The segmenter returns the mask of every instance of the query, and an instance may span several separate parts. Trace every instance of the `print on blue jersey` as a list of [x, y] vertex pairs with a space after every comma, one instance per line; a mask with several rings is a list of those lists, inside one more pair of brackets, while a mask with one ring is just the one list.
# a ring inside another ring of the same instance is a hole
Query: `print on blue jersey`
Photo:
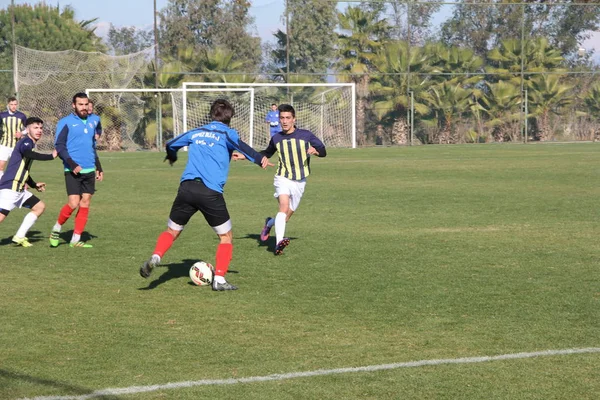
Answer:
[[173, 161], [177, 160], [176, 151], [188, 145], [188, 161], [181, 178], [181, 181], [201, 179], [207, 187], [218, 192], [222, 193], [227, 179], [232, 152], [236, 150], [245, 155], [250, 161], [260, 165], [262, 156], [239, 138], [238, 132], [234, 129], [221, 122], [215, 121], [185, 133], [166, 143], [167, 159]]
[[74, 113], [63, 118], [58, 122], [56, 131], [55, 146], [60, 158], [63, 160], [65, 170], [72, 170], [79, 166], [85, 171], [101, 170], [97, 158], [95, 137], [96, 127], [93, 120], [83, 120]]

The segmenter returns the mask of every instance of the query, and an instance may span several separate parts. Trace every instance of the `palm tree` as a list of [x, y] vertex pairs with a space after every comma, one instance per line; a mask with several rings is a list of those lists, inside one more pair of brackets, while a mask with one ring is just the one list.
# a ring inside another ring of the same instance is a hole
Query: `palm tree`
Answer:
[[178, 49], [178, 61], [182, 64], [184, 71], [192, 73], [200, 73], [191, 79], [193, 81], [227, 82], [244, 83], [253, 82], [254, 78], [245, 74], [240, 74], [237, 72], [244, 69], [244, 62], [236, 60], [232, 51], [218, 47], [215, 48], [198, 50], [189, 46]]
[[457, 141], [454, 123], [455, 117], [470, 109], [473, 102], [473, 90], [469, 90], [462, 87], [460, 83], [450, 81], [446, 81], [430, 88], [427, 92], [423, 94], [423, 101], [429, 106], [433, 113], [433, 118], [432, 122], [436, 124], [439, 130], [437, 137], [433, 140], [440, 144], [444, 144], [453, 143]]
[[380, 135], [383, 128], [382, 123], [390, 122], [392, 126], [391, 143], [403, 145], [408, 143], [409, 125], [407, 119], [407, 114], [410, 109], [409, 91], [413, 91], [415, 100], [414, 109], [417, 115], [423, 115], [429, 113], [429, 108], [420, 101], [420, 94], [430, 86], [428, 78], [422, 75], [417, 75], [411, 80], [406, 71], [423, 72], [427, 70], [429, 58], [419, 47], [408, 48], [408, 43], [404, 41], [395, 41], [386, 44], [378, 53], [373, 63], [380, 75], [374, 75], [370, 89], [374, 96], [373, 106], [375, 114], [380, 122], [378, 129]]
[[551, 137], [550, 114], [561, 115], [565, 112], [564, 107], [570, 105], [574, 99], [570, 92], [572, 86], [561, 83], [561, 77], [558, 75], [542, 74], [536, 76], [529, 81], [528, 90], [529, 109], [531, 110], [530, 116], [536, 117], [537, 125], [536, 137], [541, 141], [548, 141]]
[[348, 80], [356, 83], [357, 91], [356, 115], [357, 123], [357, 135], [360, 145], [365, 141], [366, 110], [369, 91], [370, 73], [374, 70], [373, 61], [378, 50], [388, 36], [390, 28], [385, 19], [380, 19], [379, 11], [367, 10], [358, 7], [349, 7], [345, 12], [338, 14], [340, 29], [350, 34], [343, 33], [338, 36], [338, 45], [340, 57], [336, 66], [345, 74]]
[[[164, 138], [172, 137], [180, 131], [174, 118], [173, 100], [169, 94], [162, 93], [154, 94], [150, 92], [142, 93], [141, 100], [144, 102], [143, 107], [143, 115], [138, 124], [135, 131], [134, 136], [135, 141], [141, 144], [145, 147], [152, 147], [155, 143], [157, 135], [161, 132]], [[185, 76], [185, 72], [189, 71], [189, 67], [181, 60], [169, 58], [157, 68], [153, 61], [150, 65], [148, 73], [144, 77], [143, 85], [147, 88], [154, 88], [158, 82], [158, 89], [177, 87], [180, 86]], [[161, 125], [159, 130], [157, 115], [157, 110], [160, 114], [160, 118]], [[159, 78], [157, 83], [155, 79], [156, 75]]]
[[521, 100], [520, 90], [518, 86], [507, 81], [500, 81], [496, 83], [486, 82], [487, 88], [486, 95], [479, 99], [483, 105], [483, 110], [490, 118], [485, 124], [492, 129], [492, 135], [497, 142], [502, 142], [507, 139], [516, 140], [519, 133], [520, 112], [519, 107]]
[[[597, 121], [600, 121], [600, 84], [596, 83], [590, 90], [584, 98], [584, 102], [587, 107], [588, 114]], [[591, 138], [595, 141], [600, 140], [600, 127], [598, 123], [596, 123], [594, 128], [592, 128]]]
[[[550, 70], [557, 71], [562, 71], [558, 69], [564, 60], [559, 50], [551, 47], [546, 38], [533, 38], [535, 39], [526, 40], [522, 49], [522, 44], [521, 40], [515, 39], [508, 39], [501, 41], [500, 48], [495, 48], [489, 51], [487, 57], [490, 63], [488, 67], [488, 72], [496, 73], [499, 80], [508, 80], [515, 84], [520, 85], [521, 81], [521, 75], [522, 70], [528, 73], [532, 72], [537, 73]], [[523, 79], [528, 80], [531, 75], [525, 74]]]
[[476, 55], [472, 49], [446, 46], [440, 43], [431, 43], [426, 45], [424, 49], [431, 61], [431, 72], [438, 75], [433, 77], [436, 82], [442, 82], [450, 79], [454, 82], [460, 82], [463, 86], [467, 85], [471, 86], [481, 81], [482, 77], [481, 75], [482, 69], [484, 63], [482, 58]]
[[[480, 133], [483, 129], [479, 103], [475, 100], [484, 96], [481, 90], [483, 78], [481, 74], [483, 70], [483, 61], [481, 57], [477, 56], [473, 50], [469, 48], [450, 47], [440, 43], [429, 43], [424, 48], [424, 52], [429, 56], [432, 83], [445, 84], [443, 92], [445, 97], [453, 103], [444, 108], [458, 107], [452, 115], [452, 121], [445, 120], [452, 123], [452, 130], [464, 118], [463, 113], [471, 114], [476, 120]], [[440, 137], [443, 142], [457, 142], [461, 139], [456, 131], [451, 132], [446, 129]], [[424, 119], [424, 125], [441, 122], [436, 118], [432, 120]], [[470, 130], [471, 136], [468, 140], [475, 140], [476, 131]], [[461, 99], [464, 94], [469, 99]], [[449, 91], [450, 87], [455, 89]], [[467, 91], [458, 90], [460, 88]]]

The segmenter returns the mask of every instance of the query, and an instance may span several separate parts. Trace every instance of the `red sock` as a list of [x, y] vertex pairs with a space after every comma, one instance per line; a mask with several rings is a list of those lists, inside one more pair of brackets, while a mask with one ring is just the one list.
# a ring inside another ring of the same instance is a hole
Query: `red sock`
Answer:
[[227, 273], [229, 264], [232, 258], [233, 247], [231, 243], [222, 243], [218, 245], [216, 253], [216, 258], [215, 275], [219, 276], [223, 276]]
[[156, 254], [162, 258], [163, 256], [169, 249], [172, 245], [174, 240], [174, 237], [167, 231], [165, 231], [159, 235], [153, 254]]
[[79, 209], [76, 215], [74, 227], [74, 234], [76, 234], [81, 235], [85, 228], [86, 223], [87, 223], [89, 211], [89, 208], [87, 208], [79, 207]]
[[57, 220], [58, 225], [63, 225], [70, 217], [74, 210], [67, 204], [65, 204], [60, 211], [59, 216]]

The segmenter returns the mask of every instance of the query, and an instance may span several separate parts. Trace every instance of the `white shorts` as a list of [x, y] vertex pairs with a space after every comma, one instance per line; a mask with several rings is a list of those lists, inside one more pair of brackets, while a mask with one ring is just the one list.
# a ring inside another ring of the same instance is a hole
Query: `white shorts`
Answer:
[[10, 211], [17, 207], [21, 208], [23, 204], [31, 197], [34, 195], [30, 192], [26, 190], [20, 192], [14, 191], [10, 189], [0, 189], [0, 208], [5, 210]]
[[0, 161], [8, 161], [12, 153], [13, 149], [13, 148], [2, 145], [0, 145]]
[[278, 198], [281, 195], [290, 195], [290, 203], [289, 205], [291, 210], [294, 211], [298, 208], [305, 189], [306, 181], [305, 179], [298, 181], [294, 181], [281, 176], [276, 175], [274, 179], [274, 184], [275, 190], [274, 197]]

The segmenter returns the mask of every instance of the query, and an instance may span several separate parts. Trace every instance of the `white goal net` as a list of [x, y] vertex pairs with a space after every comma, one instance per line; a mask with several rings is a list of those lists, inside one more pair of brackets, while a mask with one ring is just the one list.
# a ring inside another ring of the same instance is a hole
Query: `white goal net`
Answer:
[[189, 120], [194, 123], [188, 127], [191, 129], [210, 122], [209, 114], [211, 104], [215, 99], [226, 98], [234, 104], [236, 115], [231, 125], [246, 136], [251, 135], [252, 126], [249, 122], [252, 118], [252, 109], [249, 105], [252, 101], [254, 88], [194, 88], [187, 91], [186, 104], [184, 108], [184, 89], [153, 89], [149, 88], [137, 89], [106, 89], [90, 88], [85, 91], [94, 102], [95, 109], [101, 117], [103, 134], [98, 143], [98, 148], [110, 150], [145, 149], [163, 149], [165, 141], [185, 132], [183, 111], [188, 112]]
[[[28, 116], [40, 117], [44, 122], [45, 135], [37, 146], [42, 152], [52, 150], [56, 125], [59, 119], [72, 112], [72, 98], [75, 93], [84, 92], [86, 88], [127, 88], [142, 87], [143, 77], [152, 56], [153, 47], [137, 53], [123, 56], [111, 56], [97, 52], [85, 52], [73, 50], [52, 52], [34, 50], [16, 45], [15, 58], [15, 85], [19, 95], [20, 109]], [[135, 120], [137, 115], [130, 118]]]
[[235, 122], [244, 127], [243, 120], [251, 121], [251, 127], [240, 131], [242, 139], [255, 148], [260, 149], [266, 148], [270, 139], [270, 130], [265, 118], [273, 103], [278, 104], [288, 103], [294, 106], [296, 113], [296, 121], [299, 128], [310, 130], [329, 147], [356, 147], [355, 119], [355, 87], [353, 83], [292, 83], [288, 84], [260, 83], [221, 83], [199, 82], [183, 82], [183, 101], [184, 129], [190, 129], [200, 124], [189, 107], [190, 102], [184, 99], [195, 96], [189, 92], [199, 87], [210, 88], [221, 88], [242, 87], [254, 89], [253, 97], [248, 99], [241, 97], [234, 99], [233, 103], [236, 110]]

